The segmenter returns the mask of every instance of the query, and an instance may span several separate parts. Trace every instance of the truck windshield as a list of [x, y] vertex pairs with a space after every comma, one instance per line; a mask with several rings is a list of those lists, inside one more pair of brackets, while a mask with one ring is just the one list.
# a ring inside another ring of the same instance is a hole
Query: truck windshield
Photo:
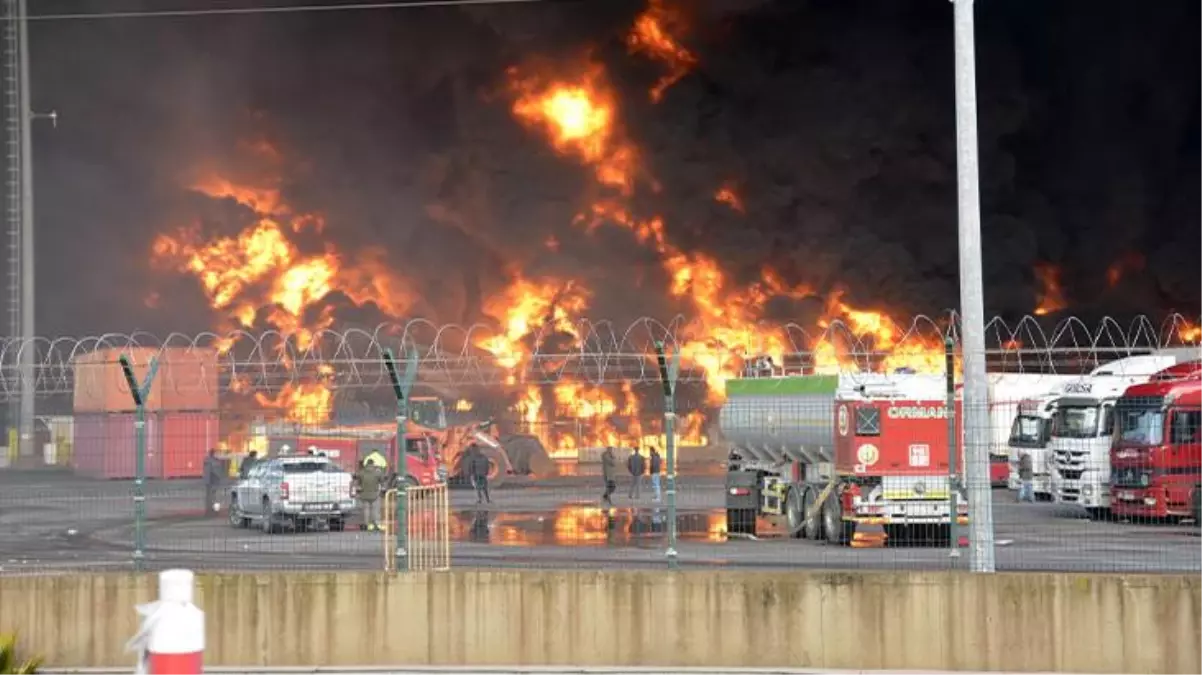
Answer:
[[1061, 406], [1056, 411], [1053, 418], [1052, 435], [1056, 437], [1069, 438], [1090, 438], [1098, 436], [1098, 406]]
[[1163, 441], [1164, 414], [1159, 409], [1141, 408], [1121, 408], [1117, 411], [1119, 439], [1123, 444], [1146, 445], [1160, 445]]
[[1020, 415], [1013, 422], [1009, 444], [1018, 447], [1036, 448], [1045, 446], [1047, 441], [1047, 420], [1038, 416]]
[[332, 463], [315, 461], [310, 462], [304, 461], [298, 462], [288, 462], [281, 465], [282, 471], [287, 474], [312, 473], [337, 473], [341, 471], [340, 467]]
[[438, 429], [445, 427], [443, 408], [441, 399], [411, 399], [409, 405], [410, 419], [418, 424], [429, 428]]

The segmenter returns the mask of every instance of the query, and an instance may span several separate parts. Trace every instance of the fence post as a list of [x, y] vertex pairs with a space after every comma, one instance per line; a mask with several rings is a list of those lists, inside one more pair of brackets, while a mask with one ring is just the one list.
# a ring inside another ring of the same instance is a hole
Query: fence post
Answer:
[[145, 381], [140, 385], [134, 373], [130, 359], [125, 355], [120, 355], [119, 361], [130, 390], [131, 396], [136, 408], [135, 430], [136, 438], [134, 501], [135, 512], [134, 561], [135, 570], [140, 571], [144, 570], [145, 524], [146, 514], [145, 493], [146, 469], [146, 456], [145, 403], [159, 365], [157, 357], [151, 359], [148, 372]]
[[408, 499], [406, 434], [409, 415], [409, 394], [417, 374], [417, 351], [410, 345], [405, 371], [402, 377], [397, 371], [392, 349], [385, 349], [383, 357], [397, 401], [396, 420], [396, 440], [393, 461], [393, 467], [397, 480], [394, 521], [396, 544], [394, 571], [398, 571], [403, 567], [408, 570], [408, 539], [407, 504]]
[[675, 444], [675, 426], [676, 416], [675, 391], [680, 361], [679, 351], [674, 350], [670, 360], [665, 353], [664, 343], [658, 340], [655, 344], [657, 360], [664, 396], [664, 421], [667, 473], [666, 488], [668, 528], [668, 541], [666, 553], [669, 568], [674, 570], [679, 568], [677, 545], [676, 465]]
[[956, 432], [955, 393], [955, 342], [950, 334], [945, 337], [945, 359], [947, 419], [949, 483], [949, 557], [954, 558], [960, 557], [959, 544], [958, 511], [959, 494], [958, 465], [960, 445]]

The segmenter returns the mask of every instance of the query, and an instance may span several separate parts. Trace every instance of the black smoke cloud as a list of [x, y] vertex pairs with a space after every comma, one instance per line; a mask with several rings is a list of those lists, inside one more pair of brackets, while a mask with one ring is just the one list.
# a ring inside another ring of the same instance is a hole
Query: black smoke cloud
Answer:
[[[154, 234], [202, 217], [212, 234], [235, 232], [250, 216], [229, 204], [216, 207], [180, 188], [199, 165], [237, 172], [240, 140], [271, 137], [291, 160], [284, 191], [295, 208], [326, 213], [328, 237], [346, 252], [382, 245], [395, 269], [417, 281], [423, 299], [416, 311], [441, 322], [474, 322], [485, 297], [504, 286], [512, 271], [578, 277], [597, 292], [592, 315], [619, 321], [645, 314], [666, 317], [685, 308], [664, 298], [665, 279], [656, 259], [617, 228], [586, 235], [570, 223], [594, 189], [590, 174], [513, 120], [504, 93], [504, 70], [535, 55], [567, 62], [588, 54], [604, 63], [621, 96], [621, 122], [664, 189], [635, 195], [638, 212], [663, 214], [674, 243], [715, 256], [737, 281], [754, 279], [764, 264], [823, 289], [845, 286], [853, 303], [908, 313], [941, 311], [957, 304], [956, 215], [951, 4], [934, 0], [891, 2], [681, 2], [693, 20], [687, 43], [701, 63], [655, 106], [646, 95], [664, 67], [626, 52], [622, 36], [641, 2], [550, 3], [515, 7], [33, 23], [34, 108], [59, 111], [60, 126], [36, 130], [39, 333], [203, 331], [215, 323], [194, 280], [152, 268], [147, 253]], [[983, 230], [988, 314], [1023, 315], [1035, 307], [1035, 261], [1058, 263], [1073, 311], [1088, 315], [1199, 311], [1199, 4], [1165, 0], [1131, 12], [1123, 1], [979, 3], [977, 17]], [[162, 2], [56, 1], [36, 4], [40, 13], [162, 8]], [[1104, 268], [1131, 249], [1145, 254], [1145, 271], [1108, 290]], [[747, 213], [737, 214], [709, 197], [726, 181], [737, 185]], [[156, 310], [141, 302], [150, 290], [161, 296]], [[557, 254], [543, 246], [550, 233], [561, 243]]]

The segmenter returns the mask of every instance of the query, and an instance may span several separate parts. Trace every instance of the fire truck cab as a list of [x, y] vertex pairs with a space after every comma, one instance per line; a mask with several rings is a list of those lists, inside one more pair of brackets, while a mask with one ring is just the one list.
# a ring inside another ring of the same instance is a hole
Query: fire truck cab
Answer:
[[1129, 387], [1115, 405], [1116, 420], [1110, 459], [1111, 471], [1110, 497], [1112, 513], [1117, 517], [1148, 521], [1175, 518], [1191, 517], [1193, 495], [1196, 486], [1202, 479], [1202, 361], [1176, 365], [1154, 376], [1150, 382]]

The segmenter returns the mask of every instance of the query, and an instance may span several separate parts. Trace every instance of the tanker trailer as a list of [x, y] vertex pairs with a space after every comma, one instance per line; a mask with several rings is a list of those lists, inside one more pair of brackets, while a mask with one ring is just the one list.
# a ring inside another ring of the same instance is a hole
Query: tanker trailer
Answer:
[[[722, 434], [731, 444], [726, 477], [727, 532], [755, 535], [757, 516], [784, 517], [790, 536], [846, 545], [860, 524], [883, 525], [889, 537], [932, 536], [946, 541], [951, 518], [946, 388], [943, 376], [862, 374], [738, 378], [726, 381], [727, 398], [718, 416]], [[967, 498], [958, 479], [955, 485], [957, 522], [967, 524]], [[955, 439], [963, 437], [957, 413]]]

